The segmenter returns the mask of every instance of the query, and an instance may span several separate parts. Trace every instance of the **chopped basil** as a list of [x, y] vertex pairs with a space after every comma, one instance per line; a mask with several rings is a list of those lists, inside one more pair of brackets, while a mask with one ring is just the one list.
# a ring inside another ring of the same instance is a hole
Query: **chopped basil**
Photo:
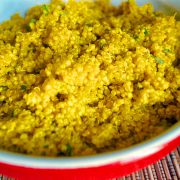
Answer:
[[166, 53], [166, 54], [171, 52], [171, 50], [166, 48], [162, 51], [165, 53]]
[[139, 36], [136, 35], [132, 37], [135, 39], [136, 40], [140, 39], [139, 38]]
[[46, 144], [42, 147], [47, 148], [50, 146], [47, 144]]
[[69, 144], [66, 145], [66, 150], [65, 151], [61, 151], [56, 154], [59, 156], [71, 156], [72, 155], [72, 151], [73, 149], [71, 145]]
[[29, 32], [31, 31], [31, 29], [29, 25], [26, 26], [26, 31]]
[[15, 110], [11, 109], [8, 113], [9, 116], [12, 117], [16, 117], [18, 113], [17, 110]]
[[40, 74], [40, 68], [39, 70], [38, 68], [34, 70], [34, 74]]
[[144, 35], [147, 36], [150, 34], [149, 30], [145, 28], [144, 31]]
[[30, 23], [36, 23], [37, 20], [33, 18], [30, 20]]
[[47, 15], [49, 14], [49, 7], [46, 5], [44, 5], [42, 6], [43, 12], [46, 16]]
[[71, 156], [72, 154], [72, 146], [68, 144], [67, 143], [66, 149], [67, 147], [66, 151], [66, 155]]
[[92, 27], [92, 22], [85, 22], [85, 26]]
[[64, 16], [68, 15], [68, 12], [62, 11], [61, 13], [60, 11], [60, 16]]
[[26, 91], [27, 90], [27, 86], [25, 85], [21, 85], [21, 89], [22, 91]]
[[32, 18], [26, 27], [27, 32], [31, 32], [32, 29], [37, 20], [33, 18]]
[[163, 60], [160, 58], [155, 56], [154, 58], [157, 63], [160, 64], [164, 64], [164, 60]]

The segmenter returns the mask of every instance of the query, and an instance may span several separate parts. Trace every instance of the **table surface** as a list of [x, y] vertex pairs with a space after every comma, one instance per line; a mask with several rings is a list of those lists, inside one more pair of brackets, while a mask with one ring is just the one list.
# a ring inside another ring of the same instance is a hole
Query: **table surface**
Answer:
[[[179, 147], [173, 151], [165, 157], [158, 161], [154, 164], [150, 165], [139, 171], [134, 173], [127, 176], [121, 177], [117, 179], [112, 179], [115, 180], [180, 180], [180, 147]], [[0, 180], [13, 180], [13, 178], [7, 177], [3, 175], [0, 175]]]

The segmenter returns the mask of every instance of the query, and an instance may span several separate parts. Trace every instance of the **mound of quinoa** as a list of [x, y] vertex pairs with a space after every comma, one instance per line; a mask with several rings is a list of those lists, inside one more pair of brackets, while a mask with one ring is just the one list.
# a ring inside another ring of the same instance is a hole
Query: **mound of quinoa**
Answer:
[[180, 23], [175, 20], [175, 16], [167, 16], [158, 12], [154, 12], [152, 5], [147, 4], [139, 8], [134, 1], [123, 2], [120, 6], [113, 6], [105, 0], [90, 2], [81, 1], [77, 2], [71, 0], [67, 3], [57, 0], [52, 0], [50, 4], [42, 5], [31, 8], [23, 18], [16, 13], [11, 19], [0, 24], [0, 148], [7, 150], [28, 154], [48, 156], [72, 156], [94, 154], [128, 147], [157, 135], [164, 131], [180, 119], [180, 67], [179, 63], [180, 53]]

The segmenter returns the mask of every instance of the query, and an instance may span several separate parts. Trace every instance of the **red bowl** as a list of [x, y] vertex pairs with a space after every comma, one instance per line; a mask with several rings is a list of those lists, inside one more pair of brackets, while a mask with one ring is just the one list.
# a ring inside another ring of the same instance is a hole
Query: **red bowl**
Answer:
[[[52, 158], [31, 156], [15, 153], [0, 150], [0, 173], [10, 176], [15, 178], [28, 180], [29, 179], [60, 179], [95, 179], [106, 179], [118, 177], [126, 175], [142, 168], [158, 160], [180, 145], [180, 123], [177, 123], [167, 131], [157, 137], [136, 145], [129, 148], [117, 151], [89, 156], [79, 157], [56, 157]], [[8, 12], [6, 7], [9, 7], [8, 1], [12, 7], [17, 7], [20, 12], [24, 14], [25, 8], [28, 8], [30, 2], [35, 3], [39, 2], [38, 0], [25, 2], [26, 3], [19, 7], [20, 0], [13, 1], [9, 0], [4, 0], [0, 7], [0, 11], [2, 15], [0, 18], [0, 21], [5, 18], [8, 18], [13, 8], [9, 8]], [[156, 9], [160, 5], [159, 1], [155, 1]], [[138, 3], [144, 3], [145, 1], [139, 0]], [[178, 1], [171, 1], [179, 5]], [[16, 2], [16, 5], [12, 5], [12, 4]], [[113, 0], [113, 2], [118, 2], [115, 0]], [[149, 2], [155, 2], [153, 1], [146, 1]], [[22, 0], [21, 3], [25, 3]]]
[[154, 138], [147, 141], [125, 149], [101, 154], [94, 155], [81, 157], [56, 157], [52, 158], [31, 156], [15, 153], [3, 151], [0, 151], [0, 173], [4, 174], [11, 177], [28, 180], [29, 179], [60, 179], [95, 179], [108, 179], [123, 176], [138, 170], [158, 160], [180, 145], [180, 123], [177, 123], [167, 131], [157, 137]]

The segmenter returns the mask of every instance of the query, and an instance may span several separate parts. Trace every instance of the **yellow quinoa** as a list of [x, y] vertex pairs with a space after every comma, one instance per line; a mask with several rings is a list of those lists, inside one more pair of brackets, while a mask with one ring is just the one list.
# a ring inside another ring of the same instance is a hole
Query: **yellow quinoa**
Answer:
[[180, 23], [176, 21], [174, 16], [167, 16], [158, 12], [154, 12], [152, 5], [147, 4], [139, 8], [134, 1], [123, 2], [120, 6], [113, 6], [105, 0], [76, 2], [71, 0], [67, 3], [57, 0], [52, 0], [51, 4], [36, 6], [29, 10], [23, 18], [17, 14], [13, 15], [11, 19], [0, 24], [0, 148], [21, 153], [49, 156], [71, 156], [93, 154], [127, 147], [155, 136], [168, 128], [180, 119], [180, 65], [179, 61], [180, 55]]

